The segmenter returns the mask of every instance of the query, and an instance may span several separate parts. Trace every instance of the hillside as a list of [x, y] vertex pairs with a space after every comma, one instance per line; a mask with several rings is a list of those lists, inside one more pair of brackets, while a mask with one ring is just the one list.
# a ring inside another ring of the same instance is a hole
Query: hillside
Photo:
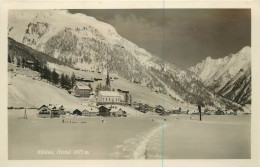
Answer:
[[202, 81], [206, 86], [221, 95], [231, 100], [241, 104], [251, 104], [251, 47], [245, 47], [236, 54], [232, 54], [223, 58], [213, 59], [209, 57], [204, 60], [200, 63], [195, 66], [189, 69], [196, 74]]
[[59, 60], [64, 63], [82, 70], [98, 72], [105, 75], [108, 70], [113, 75], [119, 76], [123, 78], [128, 82], [134, 83], [139, 83], [139, 85], [148, 89], [152, 92], [158, 92], [175, 102], [180, 103], [190, 103], [196, 105], [200, 103], [218, 108], [232, 108], [237, 109], [239, 105], [232, 103], [209, 91], [197, 77], [196, 75], [177, 66], [172, 64], [168, 64], [158, 57], [137, 46], [128, 40], [121, 37], [111, 25], [101, 22], [92, 17], [81, 14], [71, 14], [64, 10], [17, 10], [9, 12], [9, 37], [23, 44]]

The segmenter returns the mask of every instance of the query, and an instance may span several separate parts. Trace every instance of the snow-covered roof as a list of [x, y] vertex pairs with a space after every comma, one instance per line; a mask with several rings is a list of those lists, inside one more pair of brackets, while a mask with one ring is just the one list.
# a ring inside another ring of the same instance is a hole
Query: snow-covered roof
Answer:
[[120, 97], [120, 94], [118, 92], [114, 91], [101, 91], [98, 93], [102, 96], [109, 96], [112, 97], [110, 96], [115, 97]]
[[82, 89], [91, 90], [91, 88], [89, 86], [85, 85], [78, 85], [76, 86], [78, 89]]
[[117, 113], [119, 111], [115, 110], [110, 110], [111, 113]]

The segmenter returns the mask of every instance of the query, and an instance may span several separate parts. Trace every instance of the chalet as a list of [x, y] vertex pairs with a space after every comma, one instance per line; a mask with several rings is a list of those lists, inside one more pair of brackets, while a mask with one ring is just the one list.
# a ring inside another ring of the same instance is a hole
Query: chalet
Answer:
[[42, 118], [50, 118], [51, 116], [51, 110], [48, 106], [44, 105], [42, 105], [39, 109], [38, 107], [39, 112], [38, 116]]
[[73, 111], [73, 115], [82, 115], [82, 112], [79, 110], [77, 109]]
[[98, 115], [101, 116], [105, 116], [106, 117], [110, 116], [110, 110], [112, 110], [104, 106], [100, 106], [102, 107], [99, 107], [99, 111]]
[[100, 105], [105, 104], [122, 104], [121, 98], [122, 100], [122, 98], [119, 92], [113, 91], [100, 91], [97, 97], [97, 103], [98, 105], [102, 104]]
[[90, 110], [88, 109], [89, 110], [86, 109], [82, 111], [82, 116], [93, 117], [93, 116], [97, 116], [98, 115], [98, 111], [94, 110], [91, 108]]
[[59, 117], [62, 115], [65, 115], [64, 109], [66, 109], [62, 106], [64, 105], [53, 105], [55, 106], [51, 105], [47, 106], [46, 105], [42, 105], [38, 110], [39, 110], [39, 112], [38, 116], [42, 118], [46, 118]]
[[118, 117], [126, 117], [127, 116], [126, 112], [121, 109], [117, 110], [110, 110], [111, 116]]
[[98, 111], [92, 110], [90, 110], [88, 115], [89, 117], [93, 117], [98, 115]]
[[122, 117], [126, 117], [127, 115], [125, 111], [121, 109], [120, 108], [117, 112], [117, 116]]
[[66, 113], [64, 111], [65, 107], [64, 109], [63, 105], [54, 105], [51, 110], [52, 113], [52, 117], [60, 117], [61, 115], [65, 115]]
[[91, 88], [89, 86], [85, 85], [78, 85], [76, 86], [75, 87], [75, 96], [80, 97], [90, 97], [91, 93]]
[[85, 110], [82, 111], [82, 116], [88, 116], [89, 115], [89, 111], [85, 109]]

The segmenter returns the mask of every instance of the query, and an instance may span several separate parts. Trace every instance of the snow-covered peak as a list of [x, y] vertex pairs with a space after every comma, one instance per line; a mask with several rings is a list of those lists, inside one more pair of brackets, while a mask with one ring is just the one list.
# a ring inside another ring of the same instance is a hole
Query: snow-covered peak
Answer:
[[34, 23], [41, 22], [48, 23], [50, 26], [50, 31], [57, 31], [63, 28], [88, 27], [92, 27], [97, 30], [111, 43], [115, 43], [115, 40], [120, 40], [121, 38], [117, 33], [115, 29], [115, 28], [108, 24], [97, 20], [93, 17], [87, 16], [83, 14], [78, 13], [76, 14], [72, 14], [70, 13], [66, 10], [10, 10], [9, 13], [9, 26], [13, 27], [12, 31], [9, 34], [9, 36], [19, 40], [18, 42], [22, 42], [22, 40], [24, 33], [20, 32], [26, 30], [27, 28], [29, 23], [33, 22]]
[[223, 76], [232, 77], [234, 77], [241, 69], [245, 70], [250, 67], [251, 59], [251, 48], [248, 46], [244, 47], [240, 51], [235, 54], [230, 54], [230, 55], [223, 58], [213, 59], [209, 57], [208, 57], [200, 63], [199, 62], [196, 66], [190, 67], [190, 70], [197, 74], [200, 79], [208, 85], [212, 84], [212, 82], [214, 82]]

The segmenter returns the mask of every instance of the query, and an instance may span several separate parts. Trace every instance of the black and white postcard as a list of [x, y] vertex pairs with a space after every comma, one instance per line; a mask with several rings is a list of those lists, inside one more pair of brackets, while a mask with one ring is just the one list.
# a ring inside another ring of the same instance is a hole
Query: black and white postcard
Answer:
[[144, 2], [72, 2], [24, 2], [14, 1], [13, 3], [3, 2], [1, 28], [1, 49], [1, 75], [2, 98], [1, 115], [1, 148], [3, 148], [0, 166], [68, 166], [117, 166], [245, 166], [256, 167], [259, 159], [259, 117], [258, 108], [259, 94], [259, 21], [259, 2], [222, 2], [217, 3], [201, 2], [187, 3], [162, 1]]

